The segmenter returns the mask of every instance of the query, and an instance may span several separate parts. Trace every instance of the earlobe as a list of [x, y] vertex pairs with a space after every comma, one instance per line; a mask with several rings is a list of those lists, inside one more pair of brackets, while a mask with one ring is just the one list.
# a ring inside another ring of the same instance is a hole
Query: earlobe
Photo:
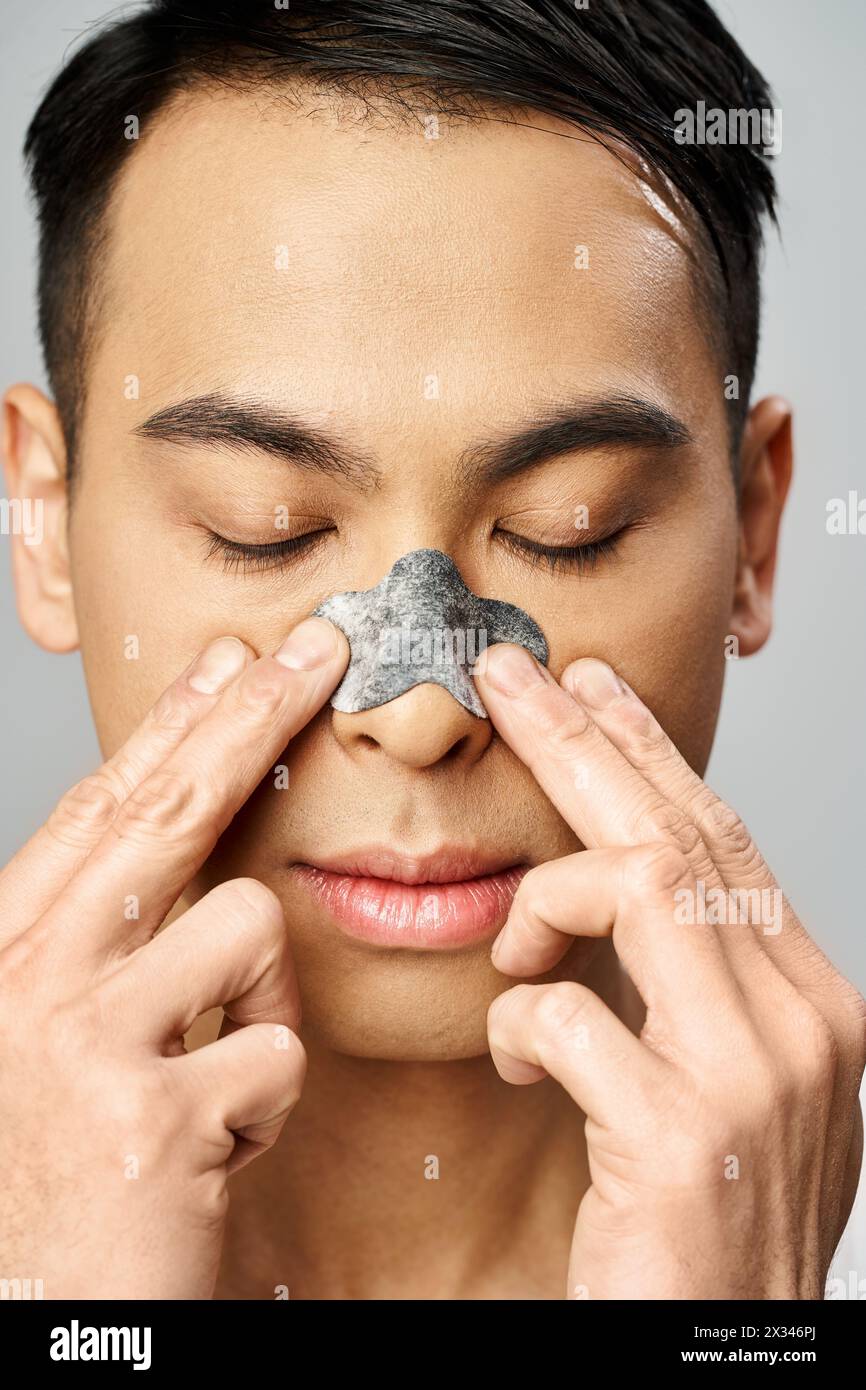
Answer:
[[7, 495], [4, 519], [8, 526], [19, 617], [27, 633], [46, 650], [59, 653], [76, 649], [79, 640], [74, 608], [67, 541], [67, 479], [64, 435], [55, 405], [40, 391], [27, 383], [10, 387], [3, 400], [3, 457]]
[[738, 556], [731, 624], [731, 630], [738, 640], [740, 655], [749, 655], [759, 650], [769, 637], [772, 625], [772, 601], [780, 523], [792, 475], [793, 456], [791, 407], [784, 399], [773, 396], [760, 401], [751, 411], [744, 430], [741, 452]]

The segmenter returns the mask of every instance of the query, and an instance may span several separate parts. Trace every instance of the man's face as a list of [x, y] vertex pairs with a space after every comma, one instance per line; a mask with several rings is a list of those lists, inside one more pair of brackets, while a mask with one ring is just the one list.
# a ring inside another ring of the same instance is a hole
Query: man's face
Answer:
[[[544, 630], [554, 675], [580, 655], [608, 659], [648, 703], [693, 766], [703, 772], [717, 715], [736, 574], [737, 525], [728, 449], [722, 369], [696, 298], [688, 242], [625, 166], [577, 130], [539, 119], [536, 130], [498, 120], [438, 127], [340, 119], [321, 102], [316, 117], [238, 94], [197, 94], [157, 117], [128, 162], [110, 209], [105, 303], [92, 365], [70, 534], [76, 607], [97, 729], [107, 754], [122, 742], [160, 692], [208, 639], [232, 632], [264, 654], [328, 594], [373, 586], [405, 552], [431, 546], [450, 554], [473, 592], [521, 605]], [[457, 846], [530, 866], [575, 850], [576, 838], [493, 729], [432, 684], [362, 714], [321, 713], [285, 753], [288, 778], [267, 779], [218, 845], [192, 895], [226, 878], [252, 874], [281, 896], [301, 982], [306, 1028], [346, 1053], [399, 1058], [456, 1058], [484, 1052], [486, 1006], [510, 982], [491, 967], [488, 941], [458, 950], [383, 949], [347, 937], [291, 869], [382, 844], [411, 855]], [[336, 438], [368, 464], [345, 476], [236, 445], [146, 438], [132, 432], [155, 412], [213, 393], [261, 405]], [[497, 479], [486, 476], [479, 447], [521, 432], [537, 417], [602, 398], [646, 398], [685, 425], [693, 441], [674, 449], [620, 442], [564, 452]], [[265, 563], [221, 551], [213, 536], [259, 546], [318, 531], [314, 544]], [[619, 532], [615, 545], [585, 566], [550, 562], [537, 548], [583, 545]], [[579, 979], [593, 951], [577, 942], [556, 974]], [[138, 637], [139, 659], [126, 659], [125, 638]]]

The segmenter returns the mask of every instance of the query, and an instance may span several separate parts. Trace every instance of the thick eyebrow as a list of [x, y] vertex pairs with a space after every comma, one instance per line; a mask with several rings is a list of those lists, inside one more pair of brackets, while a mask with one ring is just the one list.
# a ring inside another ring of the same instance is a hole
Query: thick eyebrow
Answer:
[[519, 432], [473, 445], [462, 454], [459, 464], [461, 477], [490, 484], [506, 480], [528, 469], [562, 455], [606, 448], [630, 448], [674, 450], [694, 441], [686, 424], [654, 402], [636, 397], [618, 395], [548, 410]]
[[303, 468], [340, 477], [359, 489], [375, 488], [381, 480], [381, 473], [370, 457], [294, 416], [261, 402], [238, 400], [215, 392], [161, 409], [134, 428], [133, 434], [179, 444], [201, 443], [218, 446], [227, 445], [237, 450], [267, 454]]
[[[461, 480], [491, 484], [504, 481], [528, 469], [565, 454], [605, 448], [647, 448], [673, 450], [693, 441], [687, 426], [651, 400], [619, 395], [546, 410], [516, 432], [497, 439], [476, 442], [461, 453], [456, 470]], [[370, 456], [292, 415], [260, 402], [238, 400], [215, 392], [163, 408], [134, 428], [134, 434], [180, 444], [201, 443], [267, 454], [307, 469], [340, 477], [361, 490], [377, 488], [383, 475]]]

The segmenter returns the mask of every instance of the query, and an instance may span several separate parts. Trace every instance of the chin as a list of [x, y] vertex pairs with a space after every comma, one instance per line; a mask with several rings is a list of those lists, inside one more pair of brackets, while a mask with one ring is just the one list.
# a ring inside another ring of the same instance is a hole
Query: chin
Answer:
[[[300, 1033], [303, 1040], [350, 1056], [408, 1062], [439, 1062], [465, 1060], [489, 1055], [486, 1014], [495, 997], [522, 981], [503, 975], [492, 966], [488, 948], [461, 953], [377, 952], [320, 953], [308, 942], [292, 941], [300, 983], [303, 1013]], [[527, 983], [583, 978], [598, 943], [578, 941], [554, 970]]]
[[479, 1056], [487, 1052], [486, 1016], [490, 1003], [509, 983], [491, 967], [488, 950], [443, 954], [369, 949], [331, 940], [329, 949], [323, 949], [323, 940], [299, 939], [290, 929], [291, 943], [300, 985], [302, 1005], [301, 1038], [351, 1056], [402, 1061], [447, 1061]]

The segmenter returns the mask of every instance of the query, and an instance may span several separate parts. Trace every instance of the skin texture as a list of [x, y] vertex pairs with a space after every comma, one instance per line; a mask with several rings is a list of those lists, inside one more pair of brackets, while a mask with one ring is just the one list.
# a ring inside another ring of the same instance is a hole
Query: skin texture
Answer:
[[[47, 542], [14, 550], [20, 616], [35, 639], [53, 651], [80, 647], [103, 752], [114, 756], [176, 674], [211, 640], [232, 633], [255, 655], [273, 652], [290, 628], [330, 593], [375, 585], [401, 554], [428, 545], [451, 554], [472, 591], [521, 605], [545, 631], [555, 680], [585, 656], [609, 661], [649, 708], [676, 748], [663, 798], [693, 794], [710, 754], [731, 635], [748, 656], [768, 637], [777, 534], [791, 471], [790, 409], [776, 397], [752, 407], [741, 450], [739, 508], [729, 459], [723, 361], [701, 306], [689, 233], [608, 150], [555, 122], [442, 124], [438, 141], [386, 117], [363, 121], [321, 99], [292, 112], [262, 96], [196, 91], [159, 116], [136, 149], [112, 197], [99, 332], [91, 362], [74, 503], [67, 522], [63, 436], [52, 405], [31, 386], [6, 394], [5, 452], [10, 494], [44, 499]], [[781, 1135], [766, 1160], [808, 1207], [808, 1241], [769, 1215], [765, 1262], [682, 1283], [657, 1251], [695, 1229], [662, 1198], [637, 1220], [626, 1200], [609, 1221], [587, 1220], [572, 1244], [575, 1210], [590, 1187], [583, 1113], [590, 1099], [536, 1043], [516, 990], [488, 945], [442, 953], [371, 949], [341, 935], [292, 879], [291, 864], [382, 842], [418, 854], [447, 843], [493, 851], [535, 868], [575, 853], [633, 846], [629, 797], [646, 794], [643, 770], [594, 762], [579, 798], [550, 795], [549, 758], [528, 754], [507, 712], [483, 722], [429, 684], [369, 712], [314, 714], [264, 762], [248, 750], [241, 780], [252, 790], [214, 849], [204, 834], [183, 854], [184, 813], [161, 797], [144, 845], [180, 857], [177, 912], [230, 879], [256, 879], [276, 896], [300, 984], [308, 1077], [296, 1115], [267, 1153], [235, 1178], [217, 1296], [268, 1297], [282, 1284], [296, 1297], [559, 1298], [579, 1284], [599, 1297], [628, 1296], [767, 1296], [767, 1267], [787, 1297], [815, 1296], [846, 1213], [859, 1151], [852, 1100], [864, 1061], [858, 997], [815, 953], [840, 1038], [838, 1086], [815, 1066], [795, 1094], [802, 1110], [821, 1088], [833, 1098], [833, 1136], [826, 1155], [783, 1169]], [[685, 424], [691, 440], [673, 450], [612, 446], [565, 454], [494, 486], [466, 478], [465, 452], [520, 428], [537, 411], [610, 394], [645, 397]], [[155, 412], [218, 391], [273, 406], [335, 435], [376, 464], [379, 485], [362, 487], [245, 449], [172, 443], [132, 433]], [[611, 861], [597, 896], [606, 908], [584, 933], [581, 913], [554, 924], [568, 948], [531, 961], [534, 986], [570, 1007], [591, 992], [636, 1048], [644, 1010], [607, 937], [624, 883]], [[286, 507], [290, 534], [329, 528], [318, 545], [279, 568], [246, 572], [207, 552], [209, 530], [250, 544], [272, 542], [278, 507]], [[502, 532], [561, 547], [626, 527], [615, 552], [584, 573], [538, 563], [504, 542]], [[182, 1268], [191, 1296], [209, 1296], [226, 1213], [221, 1195], [210, 1237]], [[626, 1207], [646, 1280], [637, 1288], [604, 1254]], [[709, 1158], [737, 1151], [738, 1123], [723, 1106]], [[124, 996], [128, 1014], [145, 1017], [161, 994], [154, 974], [148, 989]], [[820, 1172], [847, 1179], [835, 1204], [815, 1196]], [[201, 805], [219, 802], [220, 775], [210, 763], [201, 778]], [[753, 1142], [778, 1093], [768, 1087], [746, 1130]], [[29, 891], [26, 867], [6, 875], [6, 902]], [[762, 1039], [762, 1046], [791, 1062], [792, 1034]], [[186, 1036], [191, 1049], [215, 1037], [213, 1014]], [[595, 798], [609, 809], [601, 830], [589, 824], [582, 804]], [[675, 886], [669, 877], [646, 888], [652, 903]], [[693, 1025], [702, 1057], [719, 1040]], [[676, 841], [671, 831], [655, 823], [643, 839]], [[589, 247], [590, 269], [575, 269], [575, 246]], [[431, 1153], [442, 1165], [438, 1182], [423, 1177]], [[509, 1075], [504, 1053], [535, 1069]], [[716, 1243], [733, 1235], [721, 1218], [711, 1226]], [[17, 915], [31, 924], [46, 910], [42, 902]], [[124, 657], [127, 636], [138, 637], [138, 659]], [[137, 399], [123, 393], [130, 373], [141, 383]], [[588, 507], [589, 531], [574, 529], [581, 506]], [[675, 942], [657, 972], [674, 971]], [[559, 739], [542, 713], [539, 737]], [[171, 1227], [182, 1243], [184, 1203]], [[288, 767], [286, 790], [268, 769]]]

